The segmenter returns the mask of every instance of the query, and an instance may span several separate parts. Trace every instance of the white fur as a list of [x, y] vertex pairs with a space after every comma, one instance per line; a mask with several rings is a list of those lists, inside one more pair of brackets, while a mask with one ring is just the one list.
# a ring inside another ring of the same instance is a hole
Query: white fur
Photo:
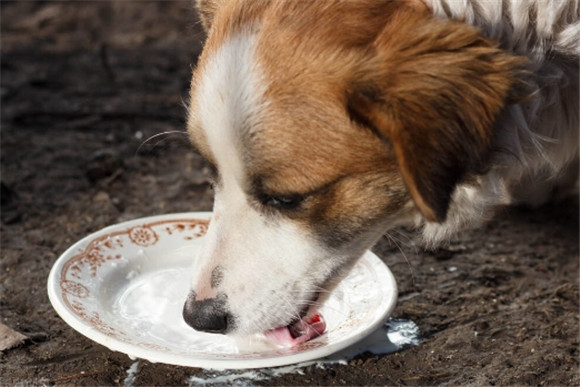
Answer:
[[[546, 202], [555, 190], [577, 179], [579, 131], [578, 63], [580, 59], [580, 6], [578, 0], [563, 1], [551, 0], [513, 0], [499, 1], [477, 0], [424, 0], [437, 17], [461, 20], [478, 27], [484, 35], [499, 41], [501, 47], [530, 59], [532, 72], [526, 80], [533, 90], [535, 96], [529, 101], [510, 106], [497, 120], [497, 132], [502, 134], [496, 140], [496, 146], [503, 151], [496, 154], [492, 162], [495, 167], [475, 184], [458, 186], [454, 194], [447, 220], [444, 224], [424, 224], [424, 238], [429, 245], [445, 239], [467, 225], [479, 220], [485, 220], [492, 212], [489, 207], [513, 203], [524, 203], [536, 206]], [[568, 65], [566, 61], [575, 62], [576, 66]]]
[[[253, 59], [254, 36], [250, 35], [239, 35], [224, 43], [208, 65], [198, 88], [198, 105], [196, 110], [219, 170], [219, 180], [215, 187], [215, 198], [213, 215], [201, 254], [197, 261], [192, 285], [192, 289], [199, 295], [213, 298], [220, 292], [226, 294], [228, 308], [235, 318], [235, 334], [256, 333], [287, 324], [298, 317], [303, 307], [312, 301], [320, 289], [313, 288], [313, 284], [323, 282], [340, 260], [318, 245], [305, 231], [282, 217], [268, 216], [250, 196], [247, 191], [249, 186], [240, 151], [238, 140], [244, 125], [259, 122], [262, 91], [258, 66]], [[217, 289], [209, 289], [208, 274], [217, 266], [221, 267], [224, 275], [222, 283]]]

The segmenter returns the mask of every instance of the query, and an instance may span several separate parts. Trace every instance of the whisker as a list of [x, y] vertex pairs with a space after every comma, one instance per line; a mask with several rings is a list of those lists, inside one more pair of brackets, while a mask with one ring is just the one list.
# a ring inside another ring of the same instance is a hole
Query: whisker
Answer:
[[[166, 136], [174, 134], [184, 135], [186, 136], [189, 134], [185, 131], [180, 131], [174, 130], [176, 131], [167, 131], [155, 134], [151, 136], [142, 142], [137, 149], [135, 153], [137, 155], [146, 144], [157, 138], [162, 136]], [[160, 142], [155, 143], [153, 147], [154, 148], [162, 141], [158, 141]]]
[[272, 296], [279, 300], [280, 304], [284, 305], [289, 308], [281, 308], [284, 312], [285, 316], [290, 317], [290, 321], [297, 320], [301, 318], [300, 313], [302, 309], [299, 309], [300, 305], [294, 302], [295, 297], [292, 297], [293, 293], [296, 293], [295, 289], [291, 288], [289, 290], [282, 293], [277, 293], [279, 292], [272, 293]]
[[394, 237], [388, 232], [384, 234], [387, 237], [393, 242], [400, 252], [405, 260], [409, 269], [413, 286], [417, 285], [416, 284], [415, 281], [414, 272], [409, 260], [400, 245]]
[[186, 115], [186, 117], [188, 117], [191, 110], [189, 102], [187, 102], [183, 97], [181, 100], [181, 106], [184, 110], [184, 112]]
[[[311, 301], [309, 300], [303, 300], [305, 301], [295, 303], [300, 307], [299, 310], [302, 310], [303, 307], [308, 306], [322, 307], [324, 304], [324, 308], [337, 313], [341, 315], [345, 315], [344, 311], [337, 307], [330, 305], [330, 303], [319, 303], [318, 300]], [[320, 293], [324, 292], [328, 293], [332, 293], [328, 290], [316, 285], [311, 285], [311, 289], [319, 288], [322, 290], [318, 292]], [[305, 293], [317, 293], [314, 291], [308, 291]], [[351, 292], [351, 294], [357, 294], [352, 292]], [[289, 293], [292, 294], [292, 292]]]
[[319, 293], [331, 293], [331, 291], [324, 287], [319, 285], [311, 285], [310, 290], [314, 290]]
[[[398, 241], [403, 245], [408, 248], [412, 248], [413, 249], [415, 254], [417, 253], [417, 246], [412, 237], [408, 235], [408, 233], [403, 232], [397, 229], [393, 229], [388, 232], [390, 233], [395, 233], [399, 236]], [[400, 238], [401, 238], [403, 237], [405, 238], [407, 242], [403, 243]], [[393, 237], [392, 234], [391, 237]]]
[[275, 293], [272, 295], [278, 299], [280, 303], [284, 304], [290, 307], [291, 310], [287, 310], [283, 307], [284, 316], [290, 317], [290, 321], [296, 320], [300, 318], [300, 311], [297, 310], [296, 306], [292, 304], [289, 300], [282, 295], [277, 293]]
[[[346, 316], [346, 314], [344, 310], [339, 307], [337, 307], [333, 306], [328, 303], [324, 304], [324, 308], [328, 310], [336, 313], [342, 316]], [[306, 302], [304, 303], [300, 303], [297, 305], [302, 306], [312, 306], [321, 307], [323, 306], [315, 302], [310, 303]]]
[[[312, 285], [311, 288], [307, 289], [305, 293], [315, 293], [328, 295], [332, 294], [335, 290], [336, 289], [330, 290], [329, 290], [323, 287], [315, 285]], [[349, 289], [349, 293], [354, 294], [363, 294], [361, 293], [357, 293], [355, 289]], [[295, 293], [299, 295], [303, 293], [297, 290], [293, 293]], [[292, 294], [292, 290], [290, 293]]]

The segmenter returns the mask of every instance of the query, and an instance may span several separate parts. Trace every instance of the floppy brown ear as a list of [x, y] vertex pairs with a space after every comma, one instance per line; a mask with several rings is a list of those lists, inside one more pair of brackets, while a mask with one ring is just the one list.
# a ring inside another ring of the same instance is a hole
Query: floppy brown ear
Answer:
[[204, 28], [207, 33], [212, 26], [214, 16], [222, 0], [195, 0], [195, 6], [198, 11]]
[[504, 106], [524, 61], [509, 55], [481, 36], [476, 29], [458, 22], [436, 20], [429, 15], [404, 9], [394, 15], [372, 44], [371, 53], [348, 95], [348, 107], [353, 117], [370, 127], [378, 135], [392, 145], [406, 186], [416, 205], [427, 220], [441, 222], [445, 220], [451, 197], [457, 184], [469, 172], [478, 173], [490, 152], [494, 135], [493, 126], [497, 116]]

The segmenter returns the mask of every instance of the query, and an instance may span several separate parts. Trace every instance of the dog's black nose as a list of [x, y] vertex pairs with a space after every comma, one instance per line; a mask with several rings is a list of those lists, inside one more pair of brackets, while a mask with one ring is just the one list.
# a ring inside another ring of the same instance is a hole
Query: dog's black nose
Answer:
[[183, 308], [183, 317], [186, 323], [196, 330], [211, 333], [219, 333], [224, 334], [232, 327], [233, 319], [227, 309], [225, 296], [219, 296], [215, 298], [205, 299], [199, 301], [195, 300], [195, 294], [192, 292], [189, 296]]

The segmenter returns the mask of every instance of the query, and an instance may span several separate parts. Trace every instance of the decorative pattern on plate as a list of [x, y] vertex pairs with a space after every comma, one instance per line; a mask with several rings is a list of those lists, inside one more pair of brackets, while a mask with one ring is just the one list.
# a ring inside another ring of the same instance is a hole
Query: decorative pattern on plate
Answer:
[[154, 245], [158, 240], [158, 236], [150, 227], [146, 226], [139, 226], [129, 229], [128, 234], [131, 241], [135, 244], [141, 246], [147, 246]]
[[[120, 260], [124, 258], [123, 251], [132, 246], [149, 247], [154, 245], [164, 236], [172, 236], [175, 231], [184, 234], [184, 240], [192, 240], [203, 236], [207, 231], [209, 220], [205, 219], [173, 219], [169, 220], [157, 221], [101, 235], [89, 241], [85, 249], [80, 248], [80, 253], [72, 257], [63, 265], [60, 276], [60, 287], [64, 304], [71, 310], [75, 312], [78, 317], [88, 323], [101, 333], [120, 339], [127, 335], [104, 322], [101, 318], [95, 304], [79, 302], [80, 299], [95, 297], [82, 282], [91, 282], [90, 278], [95, 278], [100, 268], [108, 261]], [[161, 350], [167, 349], [162, 346], [144, 343], [140, 344], [152, 349]], [[95, 309], [88, 309], [93, 305]]]

